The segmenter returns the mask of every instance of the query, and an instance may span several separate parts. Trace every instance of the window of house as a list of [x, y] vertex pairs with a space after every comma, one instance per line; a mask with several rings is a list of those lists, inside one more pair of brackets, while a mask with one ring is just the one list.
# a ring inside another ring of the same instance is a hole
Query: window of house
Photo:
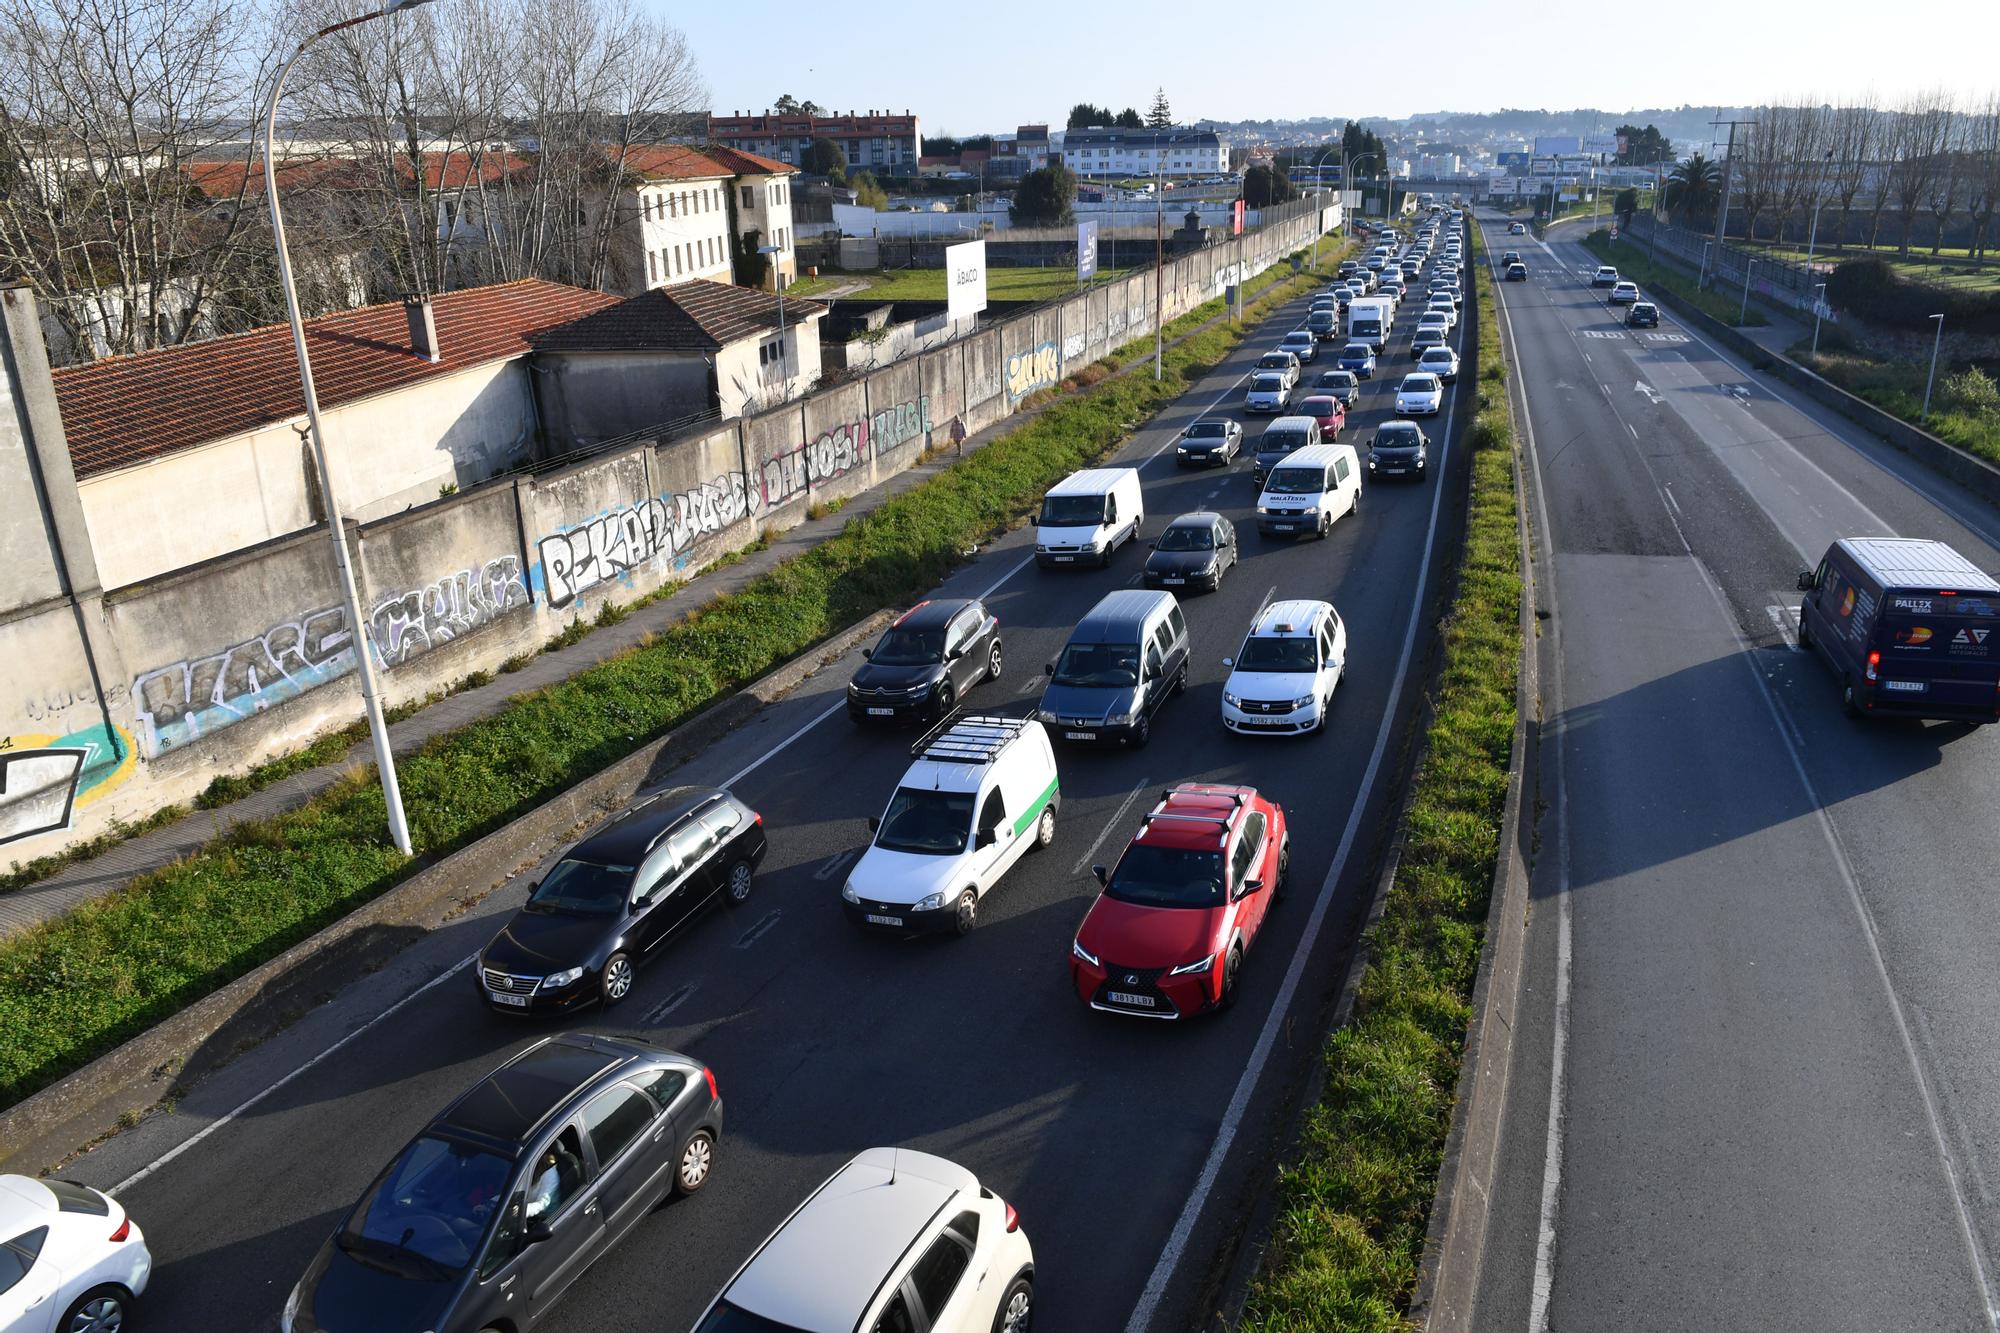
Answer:
[[657, 259], [654, 252], [648, 250], [649, 281], [656, 281], [658, 277], [657, 266]]
[[741, 204], [746, 209], [754, 206], [754, 191], [752, 186], [741, 186]]
[[674, 250], [674, 270], [675, 276], [680, 276], [683, 272], [683, 249], [682, 245], [675, 245]]

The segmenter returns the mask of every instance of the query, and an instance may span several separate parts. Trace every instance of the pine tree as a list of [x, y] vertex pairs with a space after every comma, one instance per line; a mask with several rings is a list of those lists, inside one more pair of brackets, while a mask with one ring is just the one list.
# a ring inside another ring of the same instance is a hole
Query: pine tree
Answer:
[[1169, 102], [1162, 88], [1156, 88], [1156, 94], [1146, 118], [1146, 126], [1156, 129], [1164, 129], [1172, 127], [1174, 123]]

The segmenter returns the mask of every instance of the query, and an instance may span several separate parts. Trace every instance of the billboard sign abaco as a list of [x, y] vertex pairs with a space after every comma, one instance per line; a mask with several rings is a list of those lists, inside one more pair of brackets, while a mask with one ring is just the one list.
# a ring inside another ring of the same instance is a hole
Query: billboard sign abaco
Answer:
[[953, 321], [975, 315], [987, 307], [985, 241], [979, 240], [948, 246], [945, 251], [947, 275], [947, 317]]

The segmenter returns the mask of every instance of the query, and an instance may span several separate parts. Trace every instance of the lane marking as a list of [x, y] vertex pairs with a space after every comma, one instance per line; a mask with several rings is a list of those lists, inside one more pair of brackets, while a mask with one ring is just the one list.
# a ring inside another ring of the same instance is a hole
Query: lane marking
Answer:
[[692, 996], [698, 987], [698, 982], [690, 981], [683, 984], [672, 992], [659, 1004], [645, 1014], [644, 1020], [648, 1025], [657, 1026], [670, 1014]]
[[1150, 777], [1142, 777], [1137, 785], [1126, 796], [1072, 869], [1070, 877], [1075, 878], [1087, 872], [1099, 848], [1110, 833], [1122, 820], [1134, 800], [1151, 785]]
[[774, 927], [783, 916], [783, 908], [774, 908], [742, 934], [732, 947], [739, 950], [747, 949], [751, 947]]
[[813, 872], [812, 879], [818, 882], [825, 882], [841, 872], [845, 867], [857, 854], [857, 849], [849, 849], [837, 853], [827, 859]]

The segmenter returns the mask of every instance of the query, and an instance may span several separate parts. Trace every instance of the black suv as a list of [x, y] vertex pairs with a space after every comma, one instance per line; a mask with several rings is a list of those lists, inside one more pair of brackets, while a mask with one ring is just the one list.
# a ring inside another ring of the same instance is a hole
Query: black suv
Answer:
[[1653, 302], [1637, 301], [1629, 309], [1625, 321], [1628, 327], [1658, 328], [1660, 320], [1658, 308]]
[[541, 1041], [503, 1065], [454, 1102], [400, 1152], [314, 1257], [283, 1309], [283, 1333], [471, 1333], [488, 1328], [533, 1329], [585, 1268], [619, 1241], [670, 1193], [691, 1194], [703, 1188], [711, 1173], [724, 1112], [713, 1073], [693, 1059], [635, 1039], [575, 1032]]
[[932, 723], [951, 711], [960, 695], [985, 680], [998, 680], [1003, 668], [1003, 648], [997, 619], [976, 599], [938, 599], [921, 602], [895, 620], [872, 649], [864, 650], [866, 662], [853, 676], [847, 688], [847, 712], [853, 722], [918, 720]]
[[760, 816], [724, 789], [685, 785], [662, 792], [571, 847], [531, 891], [527, 901], [482, 953], [475, 981], [489, 1007], [505, 1012], [566, 1012], [597, 1000], [612, 1006], [629, 995], [638, 965], [717, 897], [734, 908], [746, 901], [768, 844]]

